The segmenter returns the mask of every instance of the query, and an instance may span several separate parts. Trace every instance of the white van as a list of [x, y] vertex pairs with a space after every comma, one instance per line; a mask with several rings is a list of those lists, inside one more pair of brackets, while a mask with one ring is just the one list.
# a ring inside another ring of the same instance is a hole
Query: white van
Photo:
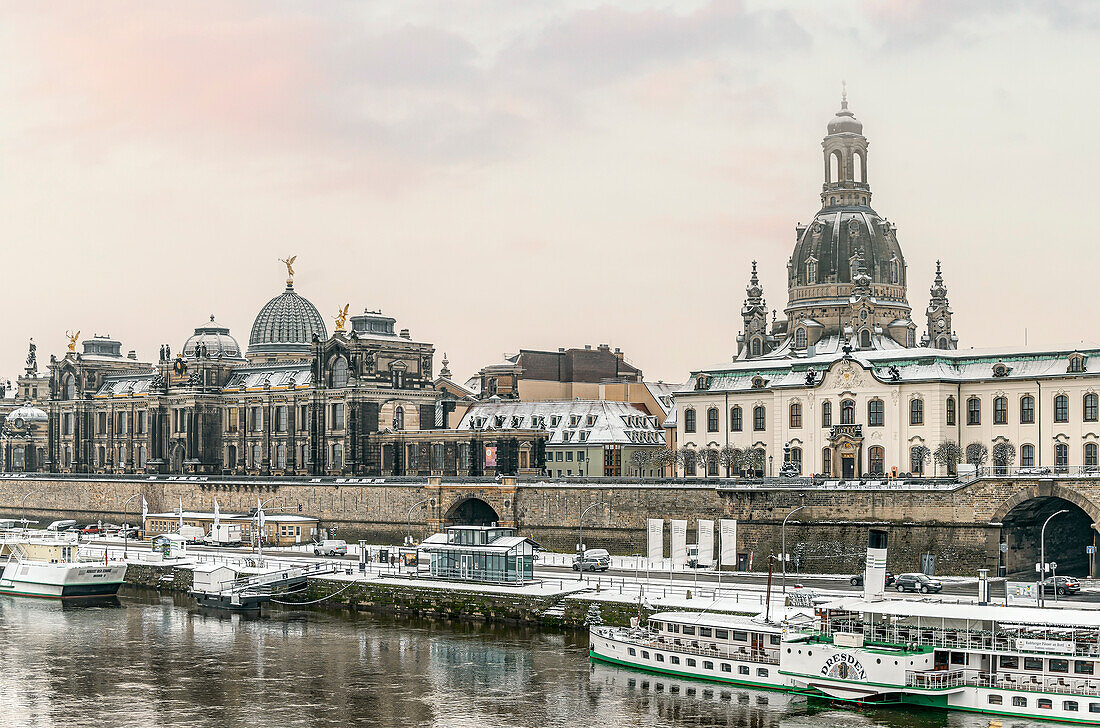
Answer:
[[313, 551], [315, 555], [338, 556], [342, 556], [347, 554], [347, 543], [343, 540], [333, 540], [327, 539], [319, 543], [315, 543], [313, 547]]

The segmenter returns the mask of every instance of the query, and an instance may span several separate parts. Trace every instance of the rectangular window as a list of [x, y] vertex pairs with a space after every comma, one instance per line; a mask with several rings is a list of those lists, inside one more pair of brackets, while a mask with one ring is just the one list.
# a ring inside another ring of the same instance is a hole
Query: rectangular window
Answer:
[[73, 417], [72, 413], [64, 413], [62, 417], [62, 435], [73, 435]]
[[732, 632], [732, 640], [740, 642], [747, 642], [748, 638], [748, 633], [745, 631], [736, 631], [736, 630]]
[[766, 429], [766, 410], [764, 406], [756, 406], [753, 411], [754, 431], [762, 431]]
[[1014, 696], [1012, 700], [1013, 707], [1027, 707], [1027, 698], [1020, 696]]
[[235, 407], [230, 407], [227, 411], [227, 421], [226, 428], [229, 433], [237, 433], [239, 425], [239, 409]]
[[[714, 665], [712, 661], [704, 661], [703, 665], [705, 669], [710, 670], [714, 670]], [[1097, 703], [1093, 706], [1100, 706], [1100, 703]]]
[[946, 403], [946, 424], [952, 426], [956, 424], [956, 401], [954, 397], [948, 397]]
[[726, 663], [722, 663], [721, 666], [721, 671], [724, 672], [732, 672], [732, 667], [730, 664]]
[[331, 407], [332, 413], [332, 430], [343, 430], [345, 426], [344, 415], [344, 403], [333, 403]]
[[680, 658], [677, 656], [670, 656], [670, 662], [673, 664], [680, 664]]
[[1034, 398], [1029, 395], [1025, 395], [1020, 402], [1020, 418], [1021, 424], [1033, 424], [1035, 420], [1034, 403]]
[[1089, 713], [1100, 713], [1100, 702], [1092, 702], [1089, 706]]
[[1043, 667], [1043, 662], [1042, 658], [1028, 657], [1024, 657], [1024, 669], [1030, 671], [1042, 671]]
[[757, 668], [756, 673], [758, 677], [769, 677], [769, 670], [765, 668]]
[[565, 461], [568, 462], [573, 462], [574, 456], [574, 452], [572, 451], [566, 451], [565, 456]]
[[750, 670], [748, 666], [743, 665], [739, 665], [738, 670], [739, 674], [746, 675], [750, 675]]
[[697, 629], [693, 626], [684, 625], [682, 628], [682, 633], [685, 635], [695, 635]]
[[297, 429], [305, 431], [308, 427], [308, 405], [299, 405], [298, 415]]
[[992, 694], [988, 696], [988, 703], [992, 705], [1000, 705], [1003, 703], [1003, 699], [1001, 695]]
[[138, 434], [147, 434], [147, 411], [138, 411]]
[[1052, 703], [1051, 699], [1039, 698], [1037, 702], [1037, 707], [1040, 709], [1052, 709]]
[[699, 637], [713, 637], [713, 631], [711, 628], [701, 627], [699, 629]]
[[660, 653], [656, 653], [656, 661], [660, 662], [664, 662], [665, 660], [664, 655]]
[[277, 405], [275, 409], [275, 432], [284, 433], [287, 431], [287, 407], [284, 405]]
[[1004, 669], [1012, 669], [1014, 670], [1019, 668], [1019, 658], [1016, 656], [1011, 656], [1001, 655], [999, 658], [1000, 667]]
[[687, 666], [692, 667], [696, 667], [697, 665], [697, 661], [693, 658], [687, 658], [686, 662]]
[[1069, 663], [1067, 659], [1060, 659], [1052, 658], [1049, 660], [1048, 667], [1049, 671], [1053, 673], [1069, 673]]
[[1074, 662], [1074, 671], [1078, 674], [1094, 675], [1094, 663], [1090, 661], [1083, 661], [1079, 660]]
[[967, 665], [967, 654], [960, 652], [951, 652], [950, 655], [950, 663], [957, 665]]
[[642, 652], [642, 658], [647, 660], [650, 659], [650, 654], [648, 651], [644, 650]]
[[980, 399], [976, 397], [973, 397], [967, 400], [967, 425], [980, 425], [981, 417], [981, 404]]
[[720, 629], [715, 629], [715, 638], [722, 640], [728, 640], [729, 636], [728, 630]]
[[629, 648], [628, 649], [628, 654], [631, 656], [636, 656], [636, 649], [631, 647]]
[[263, 420], [262, 413], [262, 408], [258, 406], [250, 407], [250, 432], [261, 432]]
[[770, 635], [769, 638], [769, 644], [774, 645], [780, 645], [781, 641], [781, 637], [777, 635]]
[[910, 425], [915, 426], [924, 425], [924, 417], [923, 400], [919, 399], [913, 399], [910, 403]]
[[1079, 709], [1079, 705], [1077, 701], [1063, 701], [1063, 710], [1070, 712], [1077, 712]]

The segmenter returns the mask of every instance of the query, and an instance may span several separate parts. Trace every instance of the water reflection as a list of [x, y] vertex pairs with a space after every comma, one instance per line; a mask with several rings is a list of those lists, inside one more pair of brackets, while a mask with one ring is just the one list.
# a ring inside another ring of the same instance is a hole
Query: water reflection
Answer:
[[[385, 618], [368, 615], [284, 610], [250, 616], [201, 611], [188, 598], [127, 589], [119, 604], [75, 607], [28, 599], [0, 598], [0, 657], [6, 670], [0, 684], [0, 713], [6, 726], [188, 726], [426, 726], [456, 728], [595, 726], [599, 728], [713, 726], [785, 727], [861, 726], [985, 728], [990, 720], [979, 715], [895, 710], [850, 711], [777, 692], [742, 689], [641, 673], [587, 661], [585, 635], [473, 624]], [[1005, 728], [1040, 724], [1005, 720]]]

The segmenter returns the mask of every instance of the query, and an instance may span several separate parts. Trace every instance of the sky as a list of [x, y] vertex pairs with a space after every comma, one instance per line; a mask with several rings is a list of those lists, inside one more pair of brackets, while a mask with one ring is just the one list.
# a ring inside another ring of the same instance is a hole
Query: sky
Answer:
[[0, 4], [0, 228], [5, 334], [0, 340], [0, 379], [19, 375], [32, 336], [42, 364], [65, 351], [67, 330], [110, 335], [151, 361], [163, 342], [178, 348], [212, 313], [245, 347], [255, 313], [284, 287], [283, 257], [297, 255], [295, 289], [316, 304], [331, 329], [339, 307], [381, 309], [448, 358], [457, 379], [522, 349], [611, 344], [654, 380], [683, 381], [690, 371], [732, 359], [751, 261], [757, 260], [768, 304], [782, 310], [796, 223], [813, 219], [822, 182], [821, 137], [839, 104], [842, 80], [869, 142], [868, 172], [877, 211], [895, 223], [908, 266], [909, 300], [921, 329], [936, 260], [941, 258], [961, 347], [1036, 346], [1099, 341], [1095, 204], [1100, 106], [1100, 3], [937, 0], [850, 2], [411, 0], [366, 3], [265, 1], [41, 3]]

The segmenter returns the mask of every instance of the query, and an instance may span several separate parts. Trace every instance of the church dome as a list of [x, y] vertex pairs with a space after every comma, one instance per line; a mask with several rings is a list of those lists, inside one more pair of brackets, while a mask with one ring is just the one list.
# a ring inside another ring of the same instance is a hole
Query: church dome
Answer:
[[37, 422], [44, 422], [48, 420], [48, 416], [46, 412], [26, 402], [25, 404], [15, 409], [8, 414], [6, 418], [6, 422], [16, 429], [22, 429], [27, 425]]
[[857, 268], [861, 266], [873, 284], [905, 286], [905, 264], [894, 225], [882, 219], [868, 206], [828, 208], [819, 211], [811, 224], [801, 231], [791, 261], [791, 287], [827, 284], [851, 284]]
[[847, 107], [847, 102], [845, 101], [842, 108], [829, 123], [827, 128], [828, 134], [852, 133], [862, 135], [863, 131], [863, 125]]
[[207, 356], [211, 358], [241, 359], [241, 349], [235, 338], [231, 336], [228, 328], [220, 325], [215, 320], [211, 314], [209, 322], [195, 329], [193, 335], [187, 339], [181, 352], [184, 358], [195, 358], [199, 356], [199, 349], [205, 346]]
[[327, 339], [327, 331], [323, 320], [316, 307], [309, 300], [295, 293], [292, 283], [288, 282], [285, 291], [265, 304], [255, 319], [249, 341], [248, 354], [297, 354], [308, 355], [314, 334], [322, 340]]

